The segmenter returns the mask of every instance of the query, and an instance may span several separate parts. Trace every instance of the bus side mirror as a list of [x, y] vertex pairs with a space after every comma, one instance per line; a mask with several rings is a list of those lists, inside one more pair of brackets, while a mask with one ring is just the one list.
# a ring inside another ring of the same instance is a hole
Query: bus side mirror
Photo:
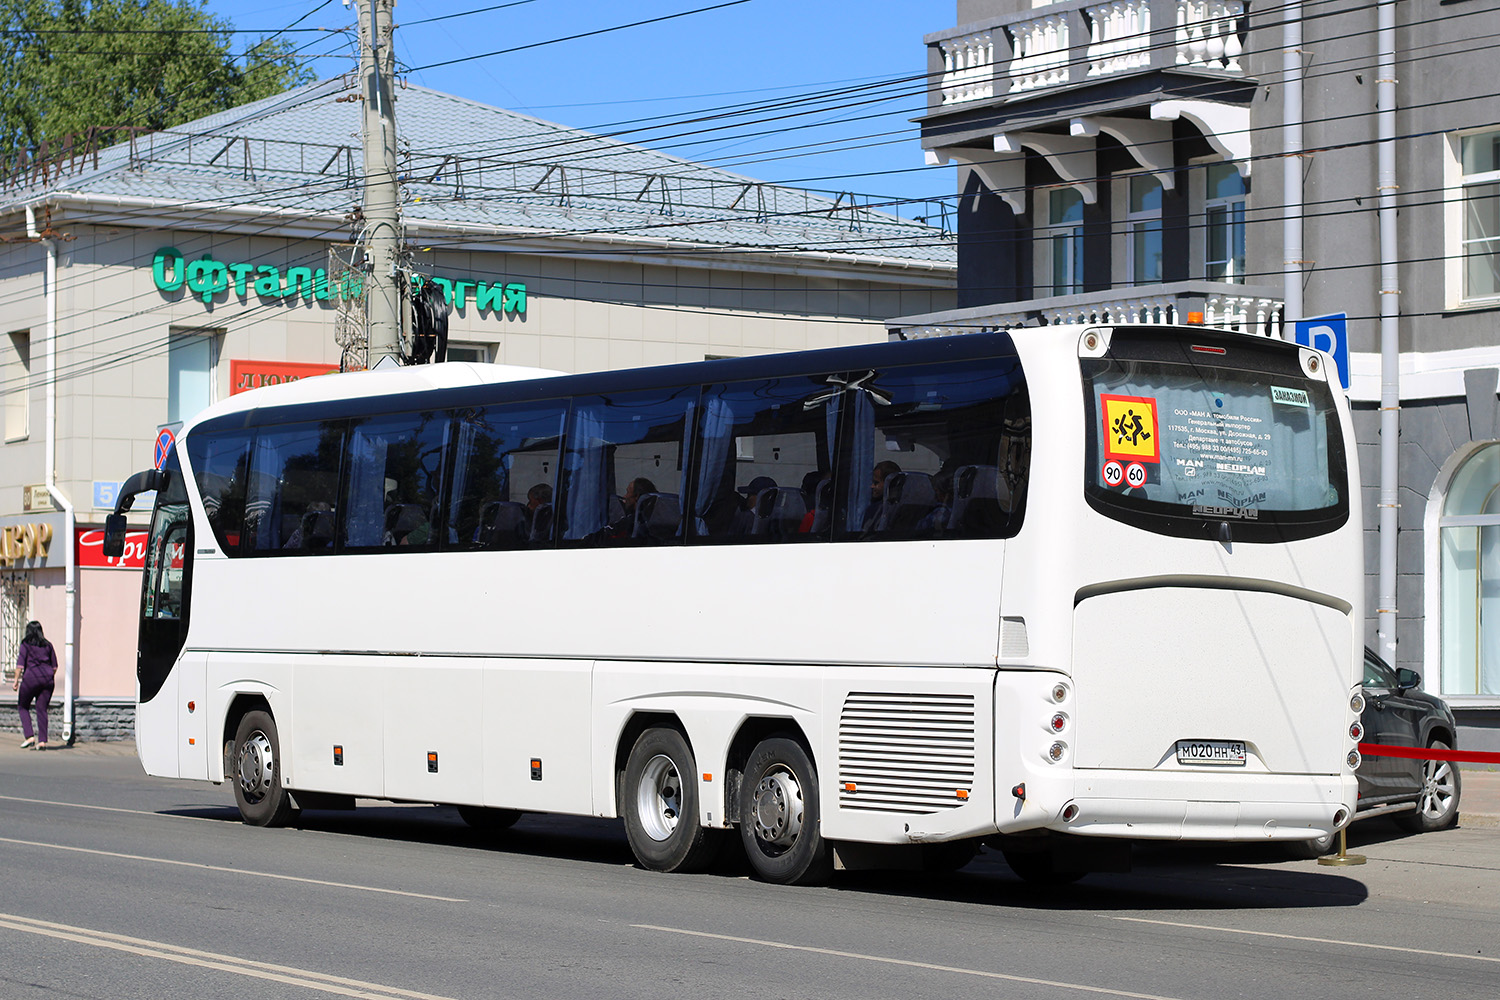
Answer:
[[105, 533], [102, 545], [103, 555], [107, 558], [117, 559], [123, 556], [125, 542], [127, 531], [127, 519], [124, 514], [110, 514], [105, 517]]

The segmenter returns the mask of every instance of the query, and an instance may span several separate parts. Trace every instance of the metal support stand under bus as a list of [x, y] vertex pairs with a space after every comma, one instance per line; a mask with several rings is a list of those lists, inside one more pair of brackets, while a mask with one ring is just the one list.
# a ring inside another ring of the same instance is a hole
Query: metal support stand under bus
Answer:
[[1321, 865], [1336, 866], [1348, 866], [1365, 864], [1367, 859], [1362, 855], [1351, 855], [1347, 853], [1346, 836], [1346, 828], [1339, 830], [1339, 849], [1337, 854], [1318, 858], [1317, 863]]

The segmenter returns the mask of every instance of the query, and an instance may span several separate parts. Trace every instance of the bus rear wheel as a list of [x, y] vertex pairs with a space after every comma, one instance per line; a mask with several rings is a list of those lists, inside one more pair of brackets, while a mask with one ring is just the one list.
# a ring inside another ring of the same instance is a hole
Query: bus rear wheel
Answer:
[[462, 820], [471, 828], [486, 833], [500, 833], [514, 825], [520, 818], [522, 814], [516, 810], [468, 805], [459, 805], [455, 807]]
[[236, 800], [243, 822], [248, 825], [267, 827], [284, 826], [296, 818], [297, 810], [282, 783], [282, 771], [278, 733], [273, 717], [267, 712], [253, 711], [244, 715], [237, 728], [233, 749], [234, 785]]
[[821, 835], [816, 768], [800, 744], [790, 738], [774, 737], [762, 741], [748, 757], [741, 783], [739, 809], [741, 838], [752, 870], [758, 878], [771, 883], [797, 885], [819, 885], [831, 879], [833, 867], [830, 847]]
[[722, 841], [722, 832], [705, 829], [699, 821], [699, 802], [696, 760], [684, 736], [672, 728], [654, 728], [646, 730], [636, 741], [627, 759], [620, 786], [620, 807], [624, 817], [628, 842], [639, 863], [647, 869], [665, 872], [699, 872], [713, 863]]

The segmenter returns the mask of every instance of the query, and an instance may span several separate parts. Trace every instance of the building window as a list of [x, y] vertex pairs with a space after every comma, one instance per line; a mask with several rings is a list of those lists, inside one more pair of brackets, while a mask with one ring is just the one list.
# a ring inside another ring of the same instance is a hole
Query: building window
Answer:
[[1213, 163], [1206, 168], [1205, 223], [1205, 277], [1212, 281], [1240, 283], [1245, 282], [1245, 217], [1248, 183], [1232, 163]]
[[169, 385], [168, 390], [167, 423], [179, 423], [194, 417], [214, 401], [214, 373], [217, 360], [218, 331], [173, 329], [169, 331], [168, 348]]
[[3, 669], [3, 679], [7, 684], [14, 679], [24, 627], [29, 618], [28, 598], [29, 594], [28, 581], [23, 574], [0, 576], [0, 665]]
[[1051, 295], [1077, 294], [1083, 292], [1083, 242], [1082, 238], [1083, 196], [1072, 187], [1048, 192], [1048, 225], [1043, 234], [1043, 238], [1049, 250], [1051, 265]]
[[1477, 450], [1457, 468], [1444, 495], [1438, 525], [1438, 568], [1440, 584], [1441, 690], [1445, 696], [1500, 695], [1500, 443], [1490, 443]]
[[1159, 284], [1162, 280], [1162, 185], [1154, 175], [1137, 175], [1129, 178], [1129, 211], [1127, 217], [1128, 249], [1131, 280], [1134, 285]]
[[4, 413], [4, 436], [6, 441], [24, 440], [29, 434], [29, 410], [31, 379], [31, 356], [29, 331], [10, 332], [0, 346], [0, 397], [3, 401]]
[[456, 362], [488, 363], [490, 359], [490, 349], [487, 345], [477, 344], [448, 344], [446, 352], [445, 360]]
[[1460, 194], [1462, 218], [1460, 249], [1462, 264], [1462, 296], [1464, 301], [1500, 298], [1500, 130], [1459, 137]]

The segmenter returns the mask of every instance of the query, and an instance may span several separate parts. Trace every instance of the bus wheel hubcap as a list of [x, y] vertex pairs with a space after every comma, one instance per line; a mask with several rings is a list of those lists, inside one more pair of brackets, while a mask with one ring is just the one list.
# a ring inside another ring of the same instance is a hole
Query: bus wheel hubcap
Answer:
[[654, 841], [666, 841], [675, 829], [681, 812], [682, 782], [675, 763], [666, 755], [655, 755], [644, 767], [637, 791], [637, 814], [645, 831]]
[[241, 745], [239, 756], [239, 782], [242, 790], [248, 798], [256, 799], [264, 795], [270, 788], [274, 767], [274, 760], [270, 742], [264, 733], [256, 732]]
[[754, 802], [754, 819], [757, 838], [769, 844], [785, 848], [795, 842], [801, 830], [803, 817], [803, 800], [800, 786], [792, 774], [784, 769], [764, 775], [757, 785]]

